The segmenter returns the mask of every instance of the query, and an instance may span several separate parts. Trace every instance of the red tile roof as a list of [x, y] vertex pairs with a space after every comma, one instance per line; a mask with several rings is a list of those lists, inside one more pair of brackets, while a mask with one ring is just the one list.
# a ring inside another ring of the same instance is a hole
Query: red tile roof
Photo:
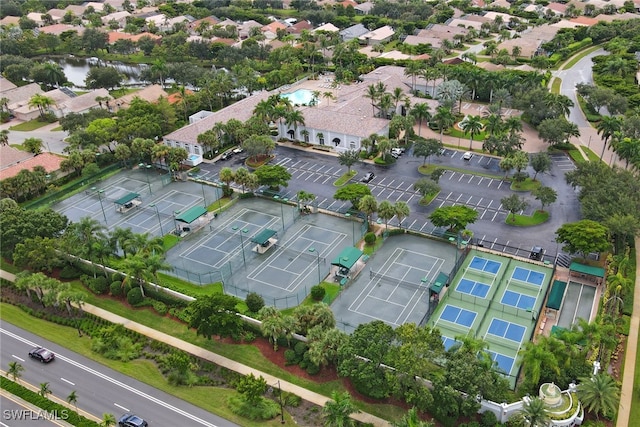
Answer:
[[60, 169], [60, 164], [64, 159], [51, 153], [42, 153], [42, 154], [32, 157], [0, 171], [0, 180], [1, 180], [16, 176], [21, 170], [26, 169], [31, 170], [37, 166], [43, 166], [48, 173], [56, 171]]

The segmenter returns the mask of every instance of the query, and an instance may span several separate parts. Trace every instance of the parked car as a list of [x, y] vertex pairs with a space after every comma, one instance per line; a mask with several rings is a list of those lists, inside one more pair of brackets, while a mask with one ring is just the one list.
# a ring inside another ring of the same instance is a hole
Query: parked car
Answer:
[[148, 423], [143, 419], [133, 414], [125, 414], [118, 420], [118, 427], [148, 427]]
[[55, 359], [55, 354], [49, 350], [42, 347], [37, 347], [28, 352], [30, 358], [40, 361], [42, 363], [49, 363]]
[[404, 148], [396, 147], [391, 149], [391, 153], [394, 154], [400, 155], [404, 153], [405, 151], [405, 149]]
[[361, 180], [361, 182], [366, 183], [370, 182], [375, 176], [376, 175], [372, 172], [367, 172]]
[[243, 152], [243, 149], [239, 147], [236, 148], [232, 150], [233, 154], [238, 154]]
[[223, 153], [220, 158], [221, 160], [225, 160], [229, 159], [232, 155], [232, 152], [226, 151], [228, 152]]
[[544, 249], [540, 247], [534, 246], [531, 251], [529, 257], [530, 259], [540, 261], [544, 258], [545, 251]]
[[465, 160], [471, 160], [472, 156], [473, 158], [473, 153], [471, 152], [465, 152], [462, 157]]

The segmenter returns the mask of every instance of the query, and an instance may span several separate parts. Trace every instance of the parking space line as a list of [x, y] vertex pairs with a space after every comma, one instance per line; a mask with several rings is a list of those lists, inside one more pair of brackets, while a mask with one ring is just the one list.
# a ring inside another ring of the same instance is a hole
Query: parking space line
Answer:
[[413, 228], [413, 226], [417, 221], [417, 219], [415, 220], [410, 224], [408, 228], [411, 228], [409, 229]]
[[386, 186], [392, 187], [394, 182], [396, 181], [394, 180], [392, 180], [391, 183], [390, 183]]
[[470, 184], [474, 178], [474, 175], [471, 175], [469, 179], [468, 184]]
[[460, 199], [462, 196], [462, 195], [461, 193], [455, 201], [457, 203]]
[[480, 217], [481, 221], [484, 217], [484, 216], [487, 212], [486, 208]]
[[455, 176], [456, 172], [452, 172], [448, 179], [450, 180]]
[[330, 176], [327, 176], [325, 180], [321, 183], [324, 184], [328, 183], [326, 182], [332, 179], [334, 177]]
[[500, 189], [502, 185], [502, 183], [505, 181], [501, 180], [498, 186], [498, 189]]
[[469, 198], [466, 203], [466, 204], [470, 204], [470, 202], [473, 197], [474, 196], [469, 196]]
[[496, 211], [494, 215], [491, 220], [491, 221], [495, 221], [496, 216], [498, 215], [498, 211]]
[[401, 188], [404, 183], [404, 181], [403, 181], [396, 187], [395, 187], [396, 189], [401, 190]]
[[313, 182], [317, 182], [319, 179], [323, 178], [323, 175], [319, 174], [318, 175], [316, 179], [315, 178]]
[[461, 174], [460, 179], [459, 177], [458, 182], [460, 182], [465, 175], [466, 174]]

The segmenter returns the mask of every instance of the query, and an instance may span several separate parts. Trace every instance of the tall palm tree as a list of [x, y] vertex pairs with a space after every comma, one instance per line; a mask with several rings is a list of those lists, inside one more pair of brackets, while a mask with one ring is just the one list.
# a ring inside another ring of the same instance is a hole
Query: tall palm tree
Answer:
[[429, 109], [430, 109], [429, 105], [425, 103], [419, 103], [414, 105], [410, 112], [411, 115], [415, 118], [418, 123], [419, 130], [418, 135], [421, 136], [421, 128], [423, 120], [428, 121], [430, 120], [431, 116]]
[[577, 392], [579, 400], [584, 406], [586, 410], [595, 414], [598, 419], [601, 414], [612, 418], [615, 414], [619, 405], [620, 393], [620, 387], [613, 377], [603, 372], [589, 378], [579, 378], [580, 383], [577, 388]]
[[406, 98], [406, 96], [403, 91], [401, 87], [396, 87], [391, 94], [391, 97], [393, 101], [394, 107], [393, 115], [397, 114], [397, 109], [398, 105], [402, 100]]
[[9, 130], [5, 129], [1, 129], [3, 130], [0, 130], [0, 146], [5, 146], [9, 144], [9, 137], [8, 139], [9, 134]]
[[543, 366], [556, 372], [559, 372], [558, 360], [553, 352], [549, 351], [547, 343], [550, 340], [554, 340], [555, 338], [548, 337], [550, 338], [543, 338], [536, 342], [527, 342], [518, 354], [522, 361], [524, 368], [525, 377], [529, 379], [531, 383], [537, 385], [540, 380]]
[[547, 427], [550, 419], [543, 400], [538, 397], [533, 397], [524, 403], [522, 410], [520, 412], [524, 419], [526, 427]]
[[102, 421], [100, 424], [101, 427], [111, 427], [116, 425], [116, 419], [114, 415], [109, 413], [104, 413], [103, 416]]
[[402, 228], [402, 220], [410, 215], [410, 209], [407, 203], [403, 201], [399, 201], [394, 204], [395, 214], [398, 219], [399, 227]]
[[600, 160], [602, 160], [606, 148], [608, 143], [616, 132], [620, 131], [622, 127], [622, 121], [619, 117], [615, 116], [603, 116], [600, 122], [596, 126], [597, 132], [602, 138], [604, 142], [602, 152], [601, 150]]
[[286, 114], [285, 119], [285, 125], [293, 127], [294, 140], [297, 133], [297, 129], [298, 125], [304, 126], [305, 122], [304, 114], [298, 110], [292, 110]]
[[573, 100], [572, 102], [571, 99], [564, 95], [552, 93], [545, 94], [544, 102], [547, 107], [558, 115], [561, 116], [568, 116], [570, 112], [570, 108], [574, 106]]
[[375, 118], [375, 109], [380, 96], [380, 95], [377, 90], [375, 85], [372, 84], [367, 87], [366, 93], [365, 91], [364, 97], [370, 99], [372, 107], [372, 114]]
[[66, 400], [70, 405], [74, 405], [77, 413], [77, 406], [78, 396], [76, 391], [74, 390], [67, 396]]
[[358, 204], [357, 209], [365, 213], [366, 217], [368, 223], [370, 223], [371, 215], [378, 210], [378, 205], [377, 201], [374, 196], [370, 195], [365, 195], [359, 200]]
[[455, 117], [452, 112], [450, 108], [443, 106], [437, 108], [436, 113], [433, 117], [433, 121], [436, 123], [439, 128], [440, 134], [440, 142], [442, 143], [443, 136], [444, 130], [452, 126], [455, 122]]
[[52, 394], [52, 391], [51, 391], [49, 382], [44, 382], [39, 384], [40, 388], [38, 394], [46, 399], [48, 394]]
[[6, 374], [8, 377], [12, 377], [13, 381], [15, 382], [19, 382], [20, 377], [22, 376], [22, 372], [24, 371], [24, 367], [18, 362], [17, 361], [13, 361], [8, 363], [8, 370]]
[[30, 98], [28, 102], [28, 106], [32, 108], [36, 108], [39, 110], [40, 116], [44, 116], [50, 109], [54, 104], [55, 106], [55, 101], [50, 97], [40, 94], [35, 94]]
[[354, 427], [354, 420], [350, 416], [351, 414], [360, 412], [351, 401], [351, 397], [348, 392], [341, 393], [334, 391], [331, 395], [331, 400], [326, 403], [322, 410], [324, 421], [324, 425], [327, 427]]
[[461, 129], [470, 135], [470, 141], [469, 150], [472, 150], [473, 137], [481, 132], [484, 126], [482, 122], [481, 117], [477, 115], [473, 116], [466, 116], [464, 120], [460, 124]]

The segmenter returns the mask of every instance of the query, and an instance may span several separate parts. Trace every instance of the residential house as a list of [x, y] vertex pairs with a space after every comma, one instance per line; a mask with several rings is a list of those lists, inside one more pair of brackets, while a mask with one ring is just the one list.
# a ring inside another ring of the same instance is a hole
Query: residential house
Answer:
[[44, 20], [42, 17], [45, 14], [38, 12], [30, 12], [32, 13], [28, 13], [26, 17], [31, 20], [35, 22], [38, 27], [48, 25]]
[[[11, 112], [14, 114], [16, 119], [23, 121], [28, 121], [36, 119], [40, 114], [38, 107], [33, 107], [29, 105], [29, 99], [19, 105], [14, 105], [10, 107]], [[55, 114], [58, 106], [71, 98], [73, 93], [67, 90], [61, 89], [56, 89], [43, 93], [43, 95], [51, 99], [53, 102], [49, 110]]]
[[313, 25], [308, 21], [304, 20], [301, 20], [286, 28], [287, 33], [296, 35], [300, 35], [304, 30], [310, 31], [313, 29]]
[[370, 1], [368, 1], [356, 5], [354, 8], [356, 12], [356, 14], [361, 15], [368, 15], [374, 7], [374, 3]]
[[235, 22], [230, 20], [227, 20], [220, 23], [221, 25], [225, 22], [230, 22], [226, 25], [235, 25], [238, 29], [238, 34], [240, 41], [250, 37], [252, 33], [253, 28], [262, 28], [263, 26], [262, 24], [256, 21], [252, 20], [246, 21], [241, 24]]
[[124, 28], [127, 22], [127, 18], [132, 15], [127, 11], [118, 11], [101, 17], [102, 24], [106, 26], [110, 26], [111, 22], [116, 22], [119, 28]]
[[266, 25], [262, 26], [260, 30], [267, 40], [272, 40], [277, 38], [278, 32], [279, 30], [282, 31], [286, 30], [287, 26], [283, 23], [279, 21], [274, 21]]
[[335, 32], [340, 32], [339, 28], [334, 25], [330, 23], [326, 23], [316, 28], [312, 31], [312, 33], [325, 32], [330, 32], [328, 33]]
[[220, 21], [217, 17], [213, 16], [209, 16], [201, 19], [195, 20], [189, 23], [189, 27], [190, 31], [194, 31], [195, 32], [202, 28], [202, 29], [206, 28], [210, 28], [220, 23]]
[[104, 10], [104, 3], [98, 2], [89, 2], [85, 4], [86, 9], [87, 8], [91, 7], [97, 12], [103, 12]]
[[[28, 104], [29, 100], [35, 95], [44, 93], [44, 92], [37, 83], [32, 83], [24, 86], [10, 88], [0, 91], [0, 97], [8, 99], [7, 108], [12, 112], [16, 109], [18, 109]], [[9, 82], [7, 81], [3, 79], [3, 81]]]
[[85, 27], [79, 26], [74, 26], [66, 24], [54, 24], [52, 25], [44, 26], [37, 29], [36, 33], [41, 33], [50, 34], [58, 36], [68, 31], [75, 31], [78, 35], [82, 35], [85, 31]]
[[395, 32], [391, 26], [386, 25], [375, 30], [369, 32], [365, 34], [358, 37], [360, 43], [368, 45], [373, 46], [390, 41], [395, 34]]
[[61, 9], [54, 8], [47, 11], [47, 12], [51, 17], [54, 23], [56, 23], [61, 22], [64, 17], [66, 13], [66, 11]]
[[66, 12], [71, 12], [74, 16], [78, 17], [82, 17], [86, 9], [86, 5], [68, 5], [65, 9]]
[[15, 26], [19, 26], [20, 18], [16, 16], [6, 16], [0, 20], [0, 26], [4, 27]]
[[358, 38], [361, 36], [370, 32], [364, 25], [360, 24], [356, 24], [343, 30], [339, 32], [342, 41], [347, 41]]
[[94, 108], [101, 108], [100, 103], [95, 99], [100, 98], [109, 98], [109, 91], [105, 89], [98, 89], [68, 99], [60, 103], [53, 109], [54, 113], [59, 119], [71, 113], [81, 114], [85, 113]]
[[161, 98], [166, 98], [169, 96], [160, 85], [151, 85], [140, 90], [123, 96], [114, 100], [115, 105], [117, 110], [122, 109], [128, 108], [133, 100], [137, 98], [149, 102], [157, 102]]
[[15, 89], [17, 86], [7, 79], [0, 75], [0, 93], [6, 91], [6, 90]]

